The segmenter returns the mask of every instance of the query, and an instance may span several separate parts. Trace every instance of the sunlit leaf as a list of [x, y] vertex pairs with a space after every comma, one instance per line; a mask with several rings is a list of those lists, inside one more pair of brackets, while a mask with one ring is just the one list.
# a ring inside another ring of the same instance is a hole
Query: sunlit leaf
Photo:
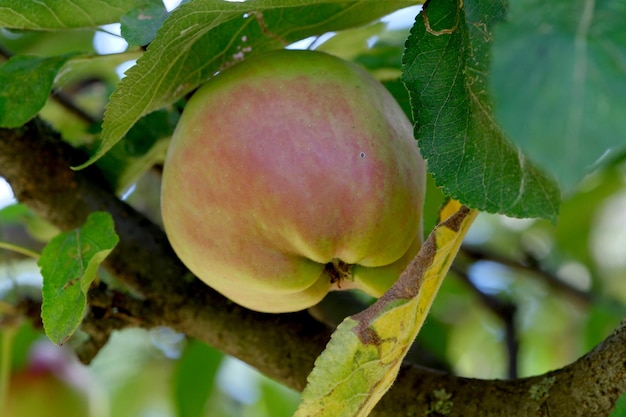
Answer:
[[79, 28], [94, 28], [98, 26], [119, 21], [120, 17], [130, 10], [145, 2], [145, 0], [41, 0], [37, 1], [15, 0], [0, 0], [0, 27], [16, 29], [41, 30], [53, 30]]
[[59, 234], [44, 248], [38, 262], [44, 279], [43, 288], [42, 318], [45, 332], [54, 343], [61, 345], [71, 336], [78, 327], [82, 320], [86, 310], [86, 294], [95, 277], [99, 266], [117, 244], [119, 239], [115, 232], [112, 218], [108, 213], [96, 212], [91, 214], [80, 228]]
[[372, 38], [377, 37], [387, 28], [383, 22], [378, 22], [375, 24], [343, 31], [335, 35], [314, 49], [325, 52], [342, 58], [348, 60], [352, 60], [361, 53], [367, 53], [371, 49], [367, 42]]
[[409, 37], [403, 59], [403, 78], [410, 93], [416, 124], [416, 135], [422, 153], [437, 184], [443, 188], [445, 193], [471, 207], [484, 211], [500, 213], [515, 217], [543, 217], [554, 219], [558, 211], [560, 195], [555, 183], [534, 167], [520, 150], [509, 142], [493, 119], [491, 98], [488, 93], [486, 75], [490, 59], [493, 26], [504, 18], [505, 2], [501, 0], [440, 0], [429, 2], [418, 17]]
[[347, 318], [338, 326], [324, 352], [316, 361], [315, 366], [308, 378], [308, 383], [302, 395], [302, 402], [294, 417], [354, 417], [367, 416], [394, 381], [402, 361], [423, 323], [438, 290], [456, 254], [465, 235], [478, 212], [450, 199], [441, 212], [441, 221], [429, 236], [419, 253], [403, 273], [396, 284], [374, 304], [362, 312]]

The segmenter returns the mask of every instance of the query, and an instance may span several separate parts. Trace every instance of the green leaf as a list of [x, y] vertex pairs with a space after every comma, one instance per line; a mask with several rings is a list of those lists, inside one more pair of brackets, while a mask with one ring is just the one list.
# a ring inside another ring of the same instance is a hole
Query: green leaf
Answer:
[[51, 30], [85, 28], [91, 28], [110, 23], [119, 22], [121, 16], [145, 2], [145, 0], [48, 0], [31, 1], [0, 0], [0, 27], [15, 29], [40, 30]]
[[94, 162], [115, 145], [141, 116], [172, 103], [189, 93], [214, 75], [250, 55], [283, 47], [298, 40], [330, 31], [358, 26], [372, 21], [393, 11], [419, 2], [406, 0], [402, 1], [292, 0], [276, 0], [269, 2], [227, 2], [215, 0], [197, 0], [182, 5], [170, 15], [145, 53], [127, 73], [112, 96], [106, 110], [100, 148], [80, 169]]
[[571, 191], [583, 177], [625, 151], [626, 111], [626, 3], [621, 0], [594, 1], [588, 0], [560, 0], [547, 2], [536, 0], [519, 0], [511, 3], [510, 18], [496, 27], [492, 67], [490, 74], [497, 119], [509, 136], [538, 164], [557, 178], [564, 191]]
[[108, 213], [100, 212], [91, 213], [82, 227], [60, 234], [52, 240], [43, 250], [38, 262], [43, 276], [43, 292], [42, 315], [44, 330], [47, 335], [54, 343], [61, 345], [71, 336], [78, 327], [82, 320], [86, 310], [86, 294], [95, 277], [99, 266], [117, 244], [119, 239], [114, 230], [113, 220]]
[[129, 131], [126, 135], [124, 143], [126, 152], [131, 156], [138, 157], [146, 154], [158, 140], [171, 136], [173, 132], [179, 117], [179, 113], [171, 112], [162, 109], [149, 114], [141, 118]]
[[521, 151], [509, 142], [493, 119], [491, 99], [488, 94], [485, 75], [488, 68], [493, 25], [504, 18], [505, 8], [503, 0], [433, 0], [426, 5], [412, 28], [403, 59], [403, 79], [410, 93], [416, 124], [416, 135], [422, 154], [428, 162], [428, 168], [445, 193], [471, 207], [484, 211], [500, 213], [515, 217], [544, 217], [555, 220], [558, 210], [560, 195], [555, 183], [532, 165]]
[[190, 340], [181, 358], [178, 362], [174, 376], [175, 400], [175, 404], [177, 412], [177, 417], [199, 417], [203, 416], [207, 400], [213, 389], [214, 382], [221, 363], [224, 356], [221, 352], [203, 343], [196, 340]]
[[[597, 233], [598, 219], [601, 215], [602, 209], [610, 198], [623, 189], [623, 180], [621, 174], [621, 167], [613, 166], [594, 174], [595, 178], [591, 179], [594, 184], [576, 192], [563, 201], [559, 216], [559, 226], [555, 229], [547, 225], [554, 234], [554, 241], [562, 253], [566, 253], [588, 267], [593, 269], [598, 261], [592, 251], [593, 247], [592, 240], [593, 233]], [[592, 275], [595, 275], [592, 269]]]
[[24, 219], [32, 214], [31, 210], [26, 205], [19, 203], [13, 203], [15, 204], [8, 205], [0, 209], [0, 225], [4, 226], [11, 225], [20, 224]]
[[455, 256], [466, 233], [477, 214], [476, 210], [471, 210], [454, 200], [449, 200], [440, 213], [441, 222], [431, 233], [419, 253], [403, 273], [395, 285], [368, 309], [347, 318], [338, 326], [325, 350], [316, 361], [315, 366], [308, 378], [308, 383], [302, 394], [302, 401], [294, 417], [366, 417], [397, 377], [401, 363], [422, 325], [439, 288]]
[[158, 30], [169, 15], [161, 0], [146, 0], [145, 4], [133, 9], [128, 13], [121, 17], [121, 34], [130, 46], [141, 46], [149, 44], [155, 37]]
[[72, 53], [80, 52], [92, 56], [96, 53], [93, 45], [95, 30], [65, 31], [60, 31], [50, 32], [2, 29], [0, 32], [0, 44], [14, 55], [35, 55], [43, 57], [57, 56]]
[[352, 60], [361, 53], [366, 53], [370, 52], [369, 40], [380, 35], [387, 28], [384, 22], [378, 22], [377, 23], [343, 31], [335, 35], [314, 49], [321, 51], [340, 57], [346, 60]]
[[47, 58], [31, 56], [14, 56], [0, 67], [0, 127], [11, 128], [19, 127], [35, 116], [44, 105], [50, 93], [55, 78], [59, 70], [69, 58], [68, 56], [51, 57]]
[[300, 398], [299, 393], [290, 389], [285, 386], [278, 383], [271, 379], [261, 375], [258, 382], [258, 388], [260, 392], [259, 407], [266, 412], [262, 415], [269, 417], [292, 417], [298, 406]]
[[626, 417], [626, 393], [623, 393], [618, 400], [613, 411], [610, 415], [609, 417]]
[[[111, 187], [118, 193], [124, 193], [147, 171], [156, 165], [163, 163], [169, 144], [169, 140], [165, 139], [159, 139], [153, 143], [131, 144], [130, 149], [126, 146], [127, 142], [121, 142], [116, 145], [102, 158], [97, 163], [98, 167], [104, 174]], [[143, 146], [149, 147], [145, 153], [140, 152]], [[139, 152], [133, 155], [132, 152]]]

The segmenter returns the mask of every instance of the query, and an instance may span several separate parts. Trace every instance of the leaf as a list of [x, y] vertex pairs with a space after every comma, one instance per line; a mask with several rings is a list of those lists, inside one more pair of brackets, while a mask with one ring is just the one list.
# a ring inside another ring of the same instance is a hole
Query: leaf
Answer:
[[39, 31], [13, 30], [0, 30], [0, 42], [7, 53], [11, 53], [17, 55], [25, 54], [46, 57], [56, 56], [79, 51], [81, 53], [93, 55], [95, 51], [93, 43], [95, 29], [77, 31], [73, 30], [49, 32]]
[[45, 104], [52, 88], [54, 80], [59, 70], [70, 56], [60, 56], [47, 58], [31, 56], [14, 56], [0, 67], [0, 127], [13, 128], [21, 126], [34, 117]]
[[133, 9], [128, 13], [121, 17], [121, 34], [130, 46], [141, 46], [149, 44], [155, 37], [158, 30], [169, 15], [161, 0], [145, 0], [145, 3], [138, 7]]
[[212, 391], [216, 376], [224, 355], [219, 351], [203, 343], [196, 340], [190, 340], [181, 358], [177, 363], [177, 368], [174, 376], [175, 400], [175, 404], [177, 412], [177, 417], [199, 417], [203, 416], [207, 400]]
[[610, 415], [609, 417], [626, 417], [626, 393], [623, 393], [617, 401], [615, 407], [613, 411]]
[[105, 114], [100, 148], [87, 162], [76, 168], [81, 169], [98, 159], [118, 142], [141, 116], [172, 103], [183, 97], [217, 73], [250, 55], [283, 47], [300, 39], [327, 32], [361, 25], [381, 17], [399, 8], [417, 3], [409, 0], [380, 2], [373, 0], [366, 1], [328, 0], [276, 0], [269, 2], [227, 2], [215, 0], [197, 0], [180, 5], [164, 23], [153, 42], [149, 45], [146, 52], [128, 72], [112, 95]]
[[598, 2], [590, 0], [559, 0], [548, 2], [536, 0], [520, 0], [511, 3], [510, 18], [496, 27], [492, 66], [490, 74], [497, 119], [509, 136], [538, 164], [557, 178], [564, 191], [571, 191], [584, 176], [626, 151], [626, 118], [626, 14], [626, 3], [621, 0], [609, 0]]
[[504, 214], [515, 217], [544, 217], [554, 220], [558, 212], [560, 196], [556, 184], [528, 161], [523, 153], [509, 142], [493, 119], [491, 99], [487, 91], [486, 74], [489, 63], [492, 27], [504, 18], [505, 9], [504, 0], [432, 0], [426, 4], [411, 31], [403, 59], [403, 79], [410, 93], [416, 125], [415, 133], [423, 156], [428, 162], [428, 168], [445, 193], [471, 207], [484, 211]]
[[596, 174], [593, 180], [594, 185], [578, 191], [563, 202], [559, 216], [559, 227], [553, 229], [547, 225], [554, 234], [554, 242], [562, 253], [567, 253], [568, 256], [589, 267], [592, 275], [599, 274], [592, 269], [597, 265], [598, 260], [592, 250], [594, 249], [593, 236], [601, 233], [598, 219], [602, 217], [602, 209], [612, 197], [623, 189], [623, 182], [621, 173], [621, 167], [617, 164]]
[[129, 156], [139, 157], [146, 154], [154, 145], [160, 139], [171, 136], [179, 117], [179, 112], [171, 112], [161, 109], [142, 117], [129, 131], [125, 137], [124, 147]]
[[294, 417], [329, 417], [333, 416], [352, 417], [367, 416], [394, 381], [402, 361], [420, 329], [438, 290], [454, 258], [465, 235], [478, 212], [451, 199], [440, 212], [441, 222], [431, 233], [417, 256], [402, 274], [396, 284], [368, 309], [347, 318], [338, 326], [325, 350], [316, 361], [315, 366], [308, 378], [308, 383], [302, 395], [302, 402]]
[[98, 267], [118, 243], [119, 239], [114, 230], [113, 220], [108, 213], [100, 212], [91, 213], [82, 227], [77, 229], [59, 234], [44, 248], [38, 262], [43, 276], [43, 293], [42, 316], [45, 333], [54, 343], [62, 346], [78, 327], [82, 320], [86, 310], [86, 294], [91, 284], [95, 278]]
[[378, 37], [382, 32], [386, 30], [386, 25], [382, 22], [378, 22], [373, 24], [346, 30], [336, 34], [314, 49], [325, 52], [342, 58], [346, 60], [352, 60], [360, 54], [370, 52], [370, 47], [367, 42], [373, 38]]
[[0, 209], [0, 225], [4, 226], [9, 225], [15, 225], [20, 224], [25, 217], [32, 215], [31, 210], [25, 205], [21, 203], [14, 203], [9, 205], [5, 206]]
[[98, 168], [102, 171], [111, 187], [118, 193], [125, 194], [141, 177], [141, 176], [156, 165], [162, 164], [165, 159], [166, 154], [169, 143], [168, 139], [160, 139], [153, 143], [147, 151], [141, 155], [133, 155], [130, 153], [141, 149], [126, 149], [126, 142], [119, 143], [102, 158], [98, 162]]
[[300, 398], [299, 393], [261, 374], [257, 383], [260, 396], [256, 405], [260, 412], [257, 414], [246, 414], [249, 415], [259, 415], [267, 417], [292, 417], [297, 408]]
[[0, 27], [11, 29], [42, 30], [50, 30], [88, 28], [94, 28], [101, 25], [118, 22], [121, 16], [145, 2], [145, 0], [46, 0], [32, 1], [0, 0]]

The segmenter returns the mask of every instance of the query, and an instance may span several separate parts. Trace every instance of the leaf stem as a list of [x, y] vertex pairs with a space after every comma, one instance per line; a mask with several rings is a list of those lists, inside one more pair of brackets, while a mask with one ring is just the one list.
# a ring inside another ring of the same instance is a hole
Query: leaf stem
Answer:
[[40, 254], [29, 249], [16, 245], [6, 242], [4, 242], [0, 241], [0, 249], [4, 249], [12, 251], [32, 258], [37, 259], [39, 258]]

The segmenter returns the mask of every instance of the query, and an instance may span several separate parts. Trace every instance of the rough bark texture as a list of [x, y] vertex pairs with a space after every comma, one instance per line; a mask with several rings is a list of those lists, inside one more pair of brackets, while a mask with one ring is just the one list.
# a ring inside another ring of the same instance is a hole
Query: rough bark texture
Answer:
[[[16, 130], [0, 129], [0, 175], [8, 180], [19, 200], [62, 229], [67, 230], [80, 226], [91, 211], [107, 210], [114, 218], [121, 241], [104, 265], [120, 280], [138, 293], [136, 297], [113, 292], [102, 286], [93, 288], [90, 294], [91, 310], [83, 326], [93, 339], [80, 351], [86, 362], [97, 353], [113, 330], [131, 326], [151, 327], [165, 325], [199, 339], [248, 363], [279, 382], [298, 390], [303, 388], [314, 361], [330, 338], [331, 330], [306, 312], [276, 315], [255, 313], [235, 305], [191, 276], [172, 251], [162, 230], [116, 197], [98, 171], [92, 168], [74, 173], [69, 167], [85, 160], [85, 156], [59, 140], [57, 135], [37, 119]], [[607, 416], [620, 394], [626, 390], [626, 322], [622, 324], [616, 331], [594, 350], [568, 367], [537, 377], [505, 381], [497, 380], [489, 381], [460, 378], [411, 365], [403, 367], [395, 384], [375, 409], [371, 416], [582, 416]]]

